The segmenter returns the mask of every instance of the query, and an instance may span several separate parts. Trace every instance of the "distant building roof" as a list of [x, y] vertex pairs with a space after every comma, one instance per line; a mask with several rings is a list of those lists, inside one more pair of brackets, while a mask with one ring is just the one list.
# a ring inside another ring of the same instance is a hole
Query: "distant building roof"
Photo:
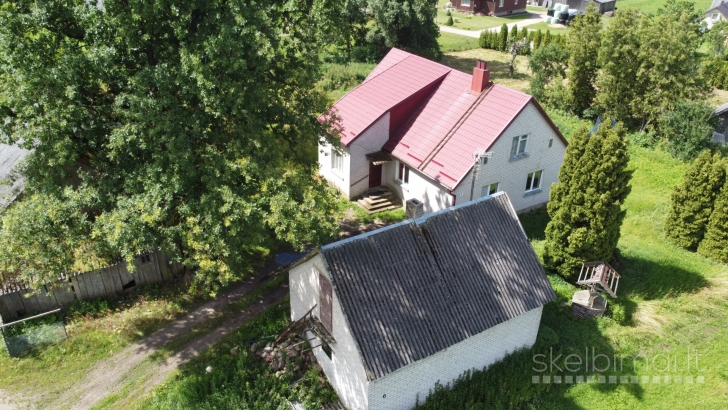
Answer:
[[359, 346], [370, 379], [380, 378], [402, 367], [427, 357], [486, 330], [554, 300], [555, 296], [542, 267], [521, 226], [507, 195], [502, 192], [486, 197], [325, 246], [318, 250], [328, 267], [334, 288]]
[[412, 114], [399, 130], [390, 130], [390, 138], [383, 148], [399, 160], [416, 169], [450, 189], [455, 188], [472, 166], [475, 150], [487, 150], [531, 101], [566, 145], [565, 139], [532, 96], [497, 84], [492, 85], [479, 95], [471, 94], [472, 76], [435, 62], [397, 49], [392, 49], [372, 72], [365, 81], [334, 104], [331, 112], [339, 116], [341, 120], [339, 124], [342, 128], [341, 143], [347, 146], [380, 118], [419, 92], [426, 93], [419, 98], [423, 101], [413, 108]]
[[728, 102], [726, 102], [719, 106], [715, 111], [715, 115], [720, 115], [725, 113], [728, 112]]
[[13, 145], [0, 144], [0, 209], [7, 207], [23, 189], [24, 183], [22, 179], [18, 179], [10, 186], [5, 184], [18, 164], [31, 152]]

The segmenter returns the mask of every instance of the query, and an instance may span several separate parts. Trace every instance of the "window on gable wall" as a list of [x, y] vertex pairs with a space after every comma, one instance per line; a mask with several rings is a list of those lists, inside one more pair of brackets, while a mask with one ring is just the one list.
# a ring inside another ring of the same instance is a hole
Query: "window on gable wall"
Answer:
[[718, 20], [718, 13], [713, 13], [712, 16], [712, 20]]
[[397, 164], [398, 168], [397, 169], [397, 175], [396, 179], [398, 183], [404, 184], [408, 184], [409, 180], [410, 168], [401, 162], [398, 161]]
[[500, 183], [492, 183], [494, 184], [487, 185], [482, 187], [481, 196], [481, 197], [489, 195], [492, 195], [498, 192], [499, 184]]
[[332, 147], [331, 154], [331, 166], [332, 170], [336, 171], [340, 174], [344, 173], [343, 172], [343, 156]]
[[526, 192], [533, 191], [540, 189], [542, 173], [543, 169], [538, 171], [532, 172], [527, 175], [526, 188]]
[[519, 136], [513, 137], [511, 151], [511, 158], [516, 157], [520, 155], [525, 154], [527, 146], [528, 139], [528, 135], [523, 135]]

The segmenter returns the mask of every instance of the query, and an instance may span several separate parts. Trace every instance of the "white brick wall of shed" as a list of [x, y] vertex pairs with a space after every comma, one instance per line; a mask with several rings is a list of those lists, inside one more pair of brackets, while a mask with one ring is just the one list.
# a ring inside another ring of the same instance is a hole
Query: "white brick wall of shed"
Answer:
[[468, 369], [481, 369], [499, 360], [519, 348], [532, 346], [535, 342], [543, 308], [539, 307], [463, 341], [433, 355], [404, 367], [382, 378], [369, 382], [368, 402], [371, 409], [382, 410], [393, 410], [410, 409], [415, 406], [417, 397], [422, 403], [438, 380], [443, 385], [454, 380]]
[[331, 144], [319, 145], [319, 171], [321, 175], [332, 183], [349, 199], [353, 198], [365, 192], [369, 186], [369, 162], [364, 155], [380, 151], [389, 137], [390, 114], [386, 113], [362, 134], [355, 139], [348, 147], [343, 147], [345, 152], [343, 173], [340, 175], [331, 169]]
[[[486, 165], [481, 166], [478, 172], [473, 193], [473, 199], [479, 198], [483, 187], [495, 183], [499, 183], [499, 190], [507, 193], [516, 211], [521, 212], [545, 204], [549, 198], [551, 184], [558, 182], [558, 173], [565, 154], [566, 147], [538, 110], [533, 103], [529, 103], [517, 118], [489, 150], [494, 153]], [[510, 159], [511, 146], [513, 137], [529, 133], [527, 149], [528, 157], [512, 161]], [[456, 203], [458, 204], [470, 201], [472, 178], [472, 170], [454, 191], [457, 198]], [[528, 173], [543, 170], [541, 189], [538, 193], [526, 194], [525, 190]], [[550, 139], [553, 139], [552, 148], [548, 147]]]
[[[368, 408], [367, 395], [368, 382], [363, 364], [344, 316], [334, 287], [332, 310], [333, 315], [332, 324], [332, 335], [337, 342], [330, 346], [333, 352], [331, 360], [320, 347], [314, 349], [314, 354], [330, 383], [337, 393], [342, 403], [350, 410], [363, 410]], [[320, 254], [310, 260], [292, 269], [289, 274], [291, 313], [292, 320], [297, 320], [309, 311], [311, 307], [318, 303], [318, 272], [326, 273]], [[312, 346], [320, 345], [319, 341], [311, 341]], [[318, 316], [318, 305], [314, 310], [314, 314]], [[309, 339], [315, 336], [309, 334]]]

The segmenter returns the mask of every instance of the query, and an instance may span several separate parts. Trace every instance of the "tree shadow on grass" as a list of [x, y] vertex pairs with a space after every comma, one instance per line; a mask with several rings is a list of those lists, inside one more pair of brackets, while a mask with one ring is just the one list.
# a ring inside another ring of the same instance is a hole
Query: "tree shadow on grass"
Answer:
[[679, 296], [679, 295], [693, 293], [711, 285], [699, 272], [691, 271], [669, 263], [628, 256], [623, 256], [621, 260], [623, 265], [620, 270], [622, 277], [619, 286], [620, 296], [626, 298], [639, 298], [647, 300], [653, 300]]

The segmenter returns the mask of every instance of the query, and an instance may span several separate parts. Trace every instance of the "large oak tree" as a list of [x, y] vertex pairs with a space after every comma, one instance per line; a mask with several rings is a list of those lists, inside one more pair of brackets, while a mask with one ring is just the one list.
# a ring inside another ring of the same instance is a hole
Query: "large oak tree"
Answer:
[[197, 285], [210, 290], [238, 275], [259, 247], [280, 240], [296, 245], [327, 240], [335, 229], [332, 200], [324, 183], [316, 178], [316, 143], [331, 133], [316, 117], [326, 109], [326, 97], [314, 88], [317, 79], [321, 6], [316, 0], [273, 0], [261, 2], [238, 0], [106, 0], [97, 3], [84, 0], [52, 0], [41, 2], [21, 0], [0, 5], [0, 141], [34, 149], [22, 171], [27, 186], [23, 200], [3, 212], [0, 233], [0, 272], [19, 274], [21, 279], [37, 285], [81, 264], [103, 263], [119, 257], [129, 260], [142, 251], [161, 249], [196, 271]]

